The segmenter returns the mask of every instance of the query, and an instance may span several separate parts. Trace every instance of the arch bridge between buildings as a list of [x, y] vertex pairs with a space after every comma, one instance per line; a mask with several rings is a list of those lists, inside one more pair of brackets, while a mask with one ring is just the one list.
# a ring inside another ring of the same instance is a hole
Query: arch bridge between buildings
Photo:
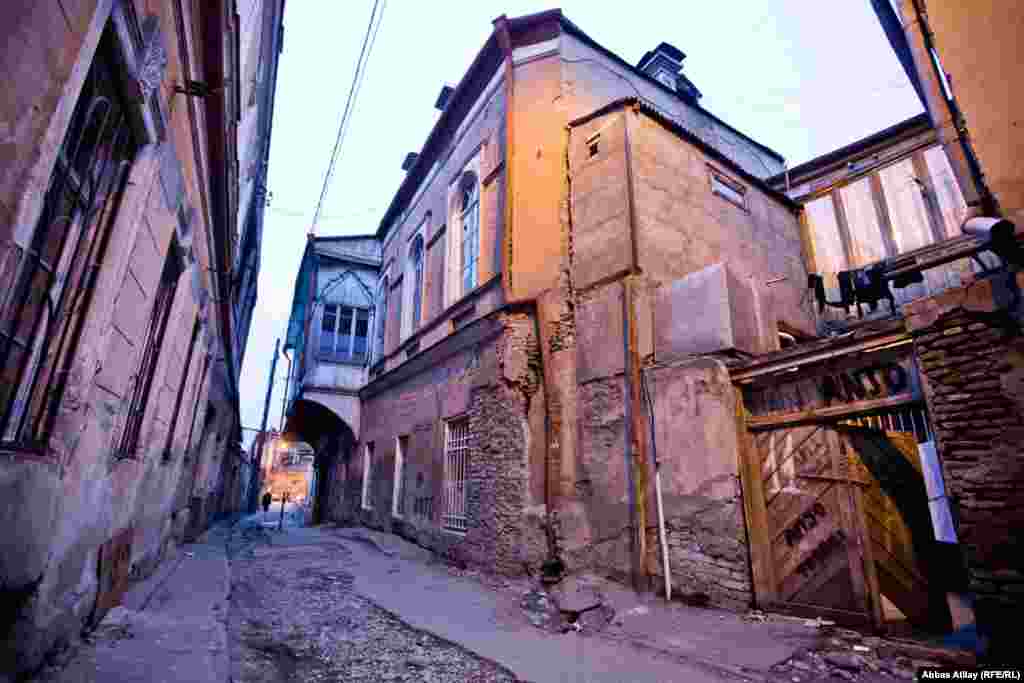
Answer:
[[348, 401], [332, 406], [327, 405], [319, 399], [306, 397], [294, 400], [287, 418], [285, 431], [288, 438], [306, 442], [315, 450], [312, 501], [312, 520], [315, 524], [339, 517], [344, 493], [345, 478], [343, 474], [345, 464], [357, 441], [358, 419], [358, 398], [352, 396], [350, 400], [356, 402], [355, 406], [345, 405]]

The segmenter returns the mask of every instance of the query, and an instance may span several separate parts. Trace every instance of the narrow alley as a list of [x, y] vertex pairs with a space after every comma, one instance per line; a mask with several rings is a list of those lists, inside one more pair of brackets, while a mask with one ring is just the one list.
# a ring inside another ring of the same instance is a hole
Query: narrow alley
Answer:
[[389, 3], [385, 0], [11, 0], [2, 2], [0, 134], [0, 683], [271, 683], [405, 681], [871, 683], [975, 676], [989, 668], [1024, 677], [1018, 622], [1024, 603], [1024, 117], [1015, 84], [1024, 66], [1024, 0], [673, 1], [646, 6], [573, 0], [555, 8], [530, 0]]
[[261, 513], [217, 524], [199, 542], [185, 546], [148, 580], [133, 587], [99, 627], [80, 644], [56, 655], [34, 683], [85, 683], [93, 681], [196, 683], [296, 683], [308, 681], [525, 681], [542, 682], [709, 681], [864, 681], [869, 683], [912, 679], [915, 666], [964, 662], [951, 651], [882, 640], [813, 622], [754, 612], [745, 616], [661, 601], [604, 583], [600, 609], [579, 614], [575, 628], [538, 584], [459, 569], [398, 538], [357, 528], [304, 526], [302, 508], [291, 507], [280, 530], [279, 506], [268, 515]]

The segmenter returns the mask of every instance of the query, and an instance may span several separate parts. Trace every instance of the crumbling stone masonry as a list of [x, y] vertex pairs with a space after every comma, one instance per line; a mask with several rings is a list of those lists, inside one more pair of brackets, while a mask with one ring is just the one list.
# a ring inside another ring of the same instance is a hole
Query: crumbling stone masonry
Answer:
[[[906, 308], [908, 328], [912, 331], [927, 402], [934, 421], [947, 489], [953, 501], [959, 540], [964, 551], [979, 626], [1004, 634], [1018, 631], [1009, 625], [1024, 609], [1024, 365], [1024, 342], [1019, 323], [1005, 306], [1014, 304], [1013, 282], [1002, 278], [981, 280], [931, 298], [911, 303]], [[1024, 286], [1024, 275], [1016, 274], [1016, 287]]]

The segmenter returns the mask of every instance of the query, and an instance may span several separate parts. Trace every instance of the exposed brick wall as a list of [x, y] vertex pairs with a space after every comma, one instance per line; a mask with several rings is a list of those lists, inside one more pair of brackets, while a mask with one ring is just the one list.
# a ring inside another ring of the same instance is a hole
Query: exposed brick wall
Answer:
[[[1024, 341], [1018, 325], [996, 303], [997, 294], [991, 281], [983, 280], [907, 306], [908, 325], [912, 331], [927, 402], [933, 421], [946, 484], [958, 521], [957, 533], [968, 564], [971, 591], [976, 595], [975, 609], [980, 625], [998, 628], [1024, 608], [1024, 553], [1020, 550], [1024, 534]], [[1018, 276], [1018, 284], [1024, 284], [1024, 277]]]

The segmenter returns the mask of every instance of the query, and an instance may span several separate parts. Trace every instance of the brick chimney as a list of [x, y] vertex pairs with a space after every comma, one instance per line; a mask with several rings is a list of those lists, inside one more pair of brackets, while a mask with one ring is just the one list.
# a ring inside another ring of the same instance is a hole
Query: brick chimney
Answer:
[[686, 56], [681, 50], [666, 42], [662, 42], [655, 48], [645, 53], [637, 65], [638, 69], [676, 92], [687, 101], [696, 104], [702, 95], [696, 87], [682, 72], [682, 64]]

